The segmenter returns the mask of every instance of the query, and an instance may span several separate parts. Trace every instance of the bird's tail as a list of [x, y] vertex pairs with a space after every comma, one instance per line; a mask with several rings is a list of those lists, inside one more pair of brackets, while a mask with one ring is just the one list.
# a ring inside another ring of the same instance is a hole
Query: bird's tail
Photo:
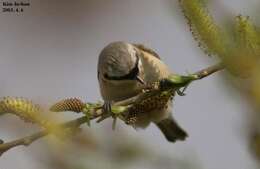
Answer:
[[178, 140], [184, 141], [185, 139], [188, 135], [177, 123], [173, 118], [169, 118], [165, 119], [156, 124], [158, 127], [162, 132], [168, 141], [173, 142], [177, 141]]

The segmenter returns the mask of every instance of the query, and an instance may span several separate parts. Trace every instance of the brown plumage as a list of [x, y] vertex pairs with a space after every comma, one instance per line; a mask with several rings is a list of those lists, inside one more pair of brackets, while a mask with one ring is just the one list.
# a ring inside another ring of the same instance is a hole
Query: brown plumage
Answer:
[[[110, 102], [123, 100], [135, 96], [141, 92], [144, 84], [142, 84], [136, 79], [141, 78], [144, 83], [149, 84], [156, 82], [168, 77], [171, 73], [168, 67], [163, 63], [158, 54], [151, 49], [141, 44], [132, 44], [124, 42], [114, 42], [105, 47], [102, 51], [99, 57], [98, 72], [98, 77], [101, 94], [105, 102]], [[155, 123], [169, 141], [173, 142], [177, 140], [184, 140], [187, 136], [186, 132], [182, 129], [179, 126], [174, 120], [171, 114], [172, 108], [172, 101], [175, 91], [164, 93], [160, 95], [152, 97], [139, 103], [130, 109], [125, 123], [141, 128], [146, 128], [151, 122]], [[135, 69], [135, 77], [129, 76], [129, 72], [133, 72]], [[107, 77], [115, 77], [113, 78], [105, 78]], [[121, 78], [126, 77], [128, 78]]]

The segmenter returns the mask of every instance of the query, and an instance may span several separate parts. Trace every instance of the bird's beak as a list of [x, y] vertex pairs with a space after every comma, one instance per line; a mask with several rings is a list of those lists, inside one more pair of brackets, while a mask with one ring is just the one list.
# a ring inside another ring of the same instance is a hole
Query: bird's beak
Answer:
[[137, 81], [144, 85], [145, 85], [145, 83], [143, 79], [141, 77], [137, 76], [136, 79]]

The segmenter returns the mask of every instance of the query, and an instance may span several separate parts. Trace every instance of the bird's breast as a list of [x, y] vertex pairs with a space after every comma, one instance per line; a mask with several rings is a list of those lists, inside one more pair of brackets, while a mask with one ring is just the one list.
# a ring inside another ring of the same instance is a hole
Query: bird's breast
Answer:
[[141, 84], [139, 82], [132, 80], [128, 80], [126, 81], [115, 81], [117, 82], [111, 81], [102, 81], [100, 84], [100, 86], [101, 94], [104, 100], [109, 101], [119, 101], [130, 98], [137, 95], [137, 94], [141, 92], [142, 88]]

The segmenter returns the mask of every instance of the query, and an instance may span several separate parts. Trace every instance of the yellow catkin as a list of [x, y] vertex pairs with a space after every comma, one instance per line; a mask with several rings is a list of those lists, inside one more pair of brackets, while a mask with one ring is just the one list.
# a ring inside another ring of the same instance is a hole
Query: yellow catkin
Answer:
[[35, 104], [31, 101], [27, 99], [18, 97], [3, 97], [0, 101], [0, 114], [7, 114], [7, 113], [16, 115], [26, 122], [29, 122], [37, 124], [42, 127], [46, 129], [49, 132], [55, 133], [56, 136], [63, 136], [65, 132], [62, 126], [57, 125], [55, 121], [48, 118], [42, 114], [43, 112], [39, 105]]
[[236, 41], [239, 48], [244, 48], [252, 52], [256, 55], [260, 55], [260, 38], [258, 37], [258, 33], [255, 26], [253, 24], [250, 20], [249, 17], [241, 16], [241, 15], [236, 17], [235, 34]]
[[28, 122], [36, 123], [40, 123], [42, 119], [41, 118], [40, 114], [41, 110], [40, 106], [33, 103], [29, 100], [24, 98], [16, 97], [3, 97], [0, 101], [0, 112], [4, 114], [4, 113], [8, 113], [13, 114], [19, 117]]
[[250, 77], [253, 73], [254, 69], [259, 66], [258, 65], [260, 52], [260, 41], [259, 41], [257, 32], [255, 26], [250, 22], [249, 17], [239, 16], [237, 16], [235, 21], [234, 32], [234, 40], [233, 45], [234, 47], [232, 53], [229, 58], [227, 57], [225, 61], [227, 67], [230, 72], [235, 75], [241, 77]]
[[138, 121], [138, 116], [142, 116], [142, 114], [148, 113], [154, 110], [158, 110], [160, 109], [167, 108], [168, 102], [168, 101], [173, 99], [174, 93], [173, 91], [166, 91], [158, 95], [150, 97], [136, 104], [128, 110], [129, 113], [126, 119], [126, 124], [133, 125]]
[[201, 0], [179, 0], [182, 10], [187, 20], [190, 27], [190, 31], [191, 31], [196, 41], [198, 41], [199, 45], [206, 53], [207, 54], [215, 54], [221, 56], [226, 53], [224, 43], [224, 38], [223, 33], [220, 29], [215, 23], [213, 19], [205, 7], [202, 3]]
[[57, 112], [71, 111], [74, 112], [82, 112], [83, 108], [85, 107], [85, 105], [80, 99], [74, 98], [68, 98], [70, 99], [65, 99], [60, 101], [52, 106], [51, 105], [50, 111]]

